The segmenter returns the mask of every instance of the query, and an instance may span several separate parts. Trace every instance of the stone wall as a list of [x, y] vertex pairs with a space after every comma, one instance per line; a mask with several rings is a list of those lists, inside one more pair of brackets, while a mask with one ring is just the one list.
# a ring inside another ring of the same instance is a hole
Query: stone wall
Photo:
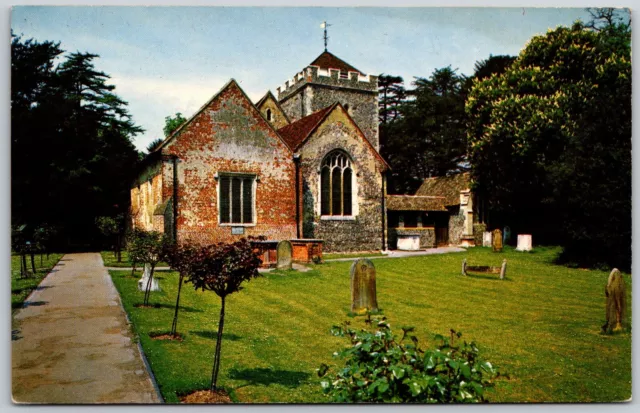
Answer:
[[319, 75], [318, 67], [307, 67], [305, 76], [287, 88], [279, 90], [278, 98], [281, 106], [292, 122], [319, 110], [325, 108], [339, 101], [343, 106], [348, 105], [348, 112], [373, 146], [378, 150], [379, 146], [378, 127], [378, 85], [376, 76], [360, 76], [355, 72], [350, 72], [348, 79], [339, 78], [339, 71], [331, 70], [327, 76]]
[[[382, 246], [382, 178], [381, 174], [382, 166], [375, 153], [356, 129], [340, 107], [336, 107], [300, 150], [300, 165], [304, 181], [303, 185], [305, 205], [304, 218], [305, 237], [319, 238], [325, 241], [323, 249], [330, 252], [337, 251], [381, 250]], [[355, 179], [353, 213], [351, 217], [320, 217], [320, 167], [325, 155], [336, 149], [344, 150], [350, 157]]]
[[289, 124], [289, 122], [285, 114], [280, 108], [275, 100], [268, 94], [267, 98], [263, 100], [258, 108], [264, 117], [269, 121], [267, 114], [267, 110], [271, 110], [271, 119], [270, 123], [274, 126], [275, 129], [279, 129]]
[[131, 196], [131, 218], [134, 226], [150, 231], [157, 230], [153, 219], [156, 206], [162, 202], [162, 185], [161, 162], [155, 162], [143, 169], [134, 183], [134, 185], [130, 192]]
[[[263, 235], [272, 240], [292, 239], [296, 237], [295, 184], [295, 167], [291, 152], [257, 111], [235, 82], [231, 83], [185, 126], [178, 136], [172, 139], [162, 150], [165, 157], [176, 155], [179, 159], [177, 163], [178, 196], [177, 201], [178, 214], [177, 219], [178, 241], [187, 240], [198, 243], [231, 242], [243, 237]], [[219, 224], [218, 186], [220, 173], [242, 173], [256, 175], [255, 192], [255, 224]], [[173, 196], [173, 161], [167, 158], [163, 163], [164, 186], [162, 192], [165, 200]], [[244, 227], [244, 234], [232, 234], [232, 227]]]
[[450, 213], [449, 222], [449, 243], [452, 245], [458, 245], [461, 243], [462, 237], [465, 231], [465, 216], [464, 211], [459, 206], [447, 207]]

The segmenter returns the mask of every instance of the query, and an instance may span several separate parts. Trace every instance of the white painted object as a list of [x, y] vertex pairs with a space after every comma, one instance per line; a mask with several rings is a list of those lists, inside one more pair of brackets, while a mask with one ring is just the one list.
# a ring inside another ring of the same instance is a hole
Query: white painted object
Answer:
[[420, 249], [420, 239], [419, 235], [398, 235], [397, 240], [397, 247], [399, 250], [410, 251], [415, 251]]
[[492, 245], [492, 233], [487, 231], [486, 230], [483, 234], [483, 242], [482, 246], [485, 247], [491, 247]]
[[532, 249], [532, 235], [528, 234], [519, 234], [518, 237], [516, 250], [519, 251], [531, 251]]
[[[151, 268], [149, 264], [145, 262], [142, 278], [138, 282], [138, 291], [145, 291], [150, 277]], [[160, 289], [157, 278], [154, 277], [151, 282], [151, 286], [150, 291], [160, 291]]]

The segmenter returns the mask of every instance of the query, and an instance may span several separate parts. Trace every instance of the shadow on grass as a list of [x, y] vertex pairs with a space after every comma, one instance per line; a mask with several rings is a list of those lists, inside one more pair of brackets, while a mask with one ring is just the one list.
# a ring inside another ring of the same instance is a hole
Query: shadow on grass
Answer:
[[27, 308], [25, 307], [36, 306], [40, 306], [48, 304], [48, 302], [46, 301], [26, 301], [23, 303], [12, 303], [12, 309]]
[[291, 388], [295, 388], [305, 383], [312, 374], [305, 372], [261, 368], [239, 369], [234, 368], [229, 371], [228, 377], [235, 380], [245, 380], [247, 383], [236, 388], [237, 389], [243, 387], [252, 385], [259, 386], [268, 386], [272, 384], [276, 384]]
[[[201, 331], [189, 331], [190, 334], [193, 334], [203, 338], [216, 340], [217, 338], [217, 331], [207, 330], [203, 330]], [[223, 332], [223, 340], [236, 341], [240, 340], [242, 338], [239, 336], [234, 334], [230, 334], [226, 333]]]
[[509, 277], [505, 277], [504, 279], [500, 279], [498, 275], [490, 275], [478, 273], [467, 273], [466, 277], [471, 278], [480, 279], [484, 279], [494, 281], [508, 281], [512, 282], [514, 280]]
[[[175, 304], [159, 303], [150, 303], [148, 307], [149, 308], [164, 309], [168, 309], [175, 310]], [[204, 311], [193, 307], [191, 307], [179, 306], [179, 311], [184, 312], [202, 312]], [[140, 307], [145, 308], [142, 303], [136, 303], [133, 307], [140, 308]]]

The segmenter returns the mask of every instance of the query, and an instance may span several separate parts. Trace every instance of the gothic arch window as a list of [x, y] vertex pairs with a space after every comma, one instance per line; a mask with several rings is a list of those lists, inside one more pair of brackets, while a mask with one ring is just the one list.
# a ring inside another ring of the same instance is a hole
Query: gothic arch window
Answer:
[[268, 108], [266, 111], [266, 117], [268, 121], [272, 121], [272, 114], [271, 109]]
[[346, 153], [340, 150], [336, 150], [328, 154], [324, 159], [321, 165], [321, 174], [320, 178], [321, 194], [321, 215], [326, 216], [353, 216], [353, 171], [350, 158]]

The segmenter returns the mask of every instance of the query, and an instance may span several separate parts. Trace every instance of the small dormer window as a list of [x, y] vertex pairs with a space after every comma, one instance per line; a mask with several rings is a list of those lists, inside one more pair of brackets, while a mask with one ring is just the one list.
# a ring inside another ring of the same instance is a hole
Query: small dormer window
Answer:
[[343, 106], [346, 112], [349, 113], [350, 113], [349, 110], [349, 104], [347, 103], [346, 102]]
[[269, 122], [273, 121], [272, 120], [272, 114], [271, 109], [267, 109], [266, 112], [266, 117]]

